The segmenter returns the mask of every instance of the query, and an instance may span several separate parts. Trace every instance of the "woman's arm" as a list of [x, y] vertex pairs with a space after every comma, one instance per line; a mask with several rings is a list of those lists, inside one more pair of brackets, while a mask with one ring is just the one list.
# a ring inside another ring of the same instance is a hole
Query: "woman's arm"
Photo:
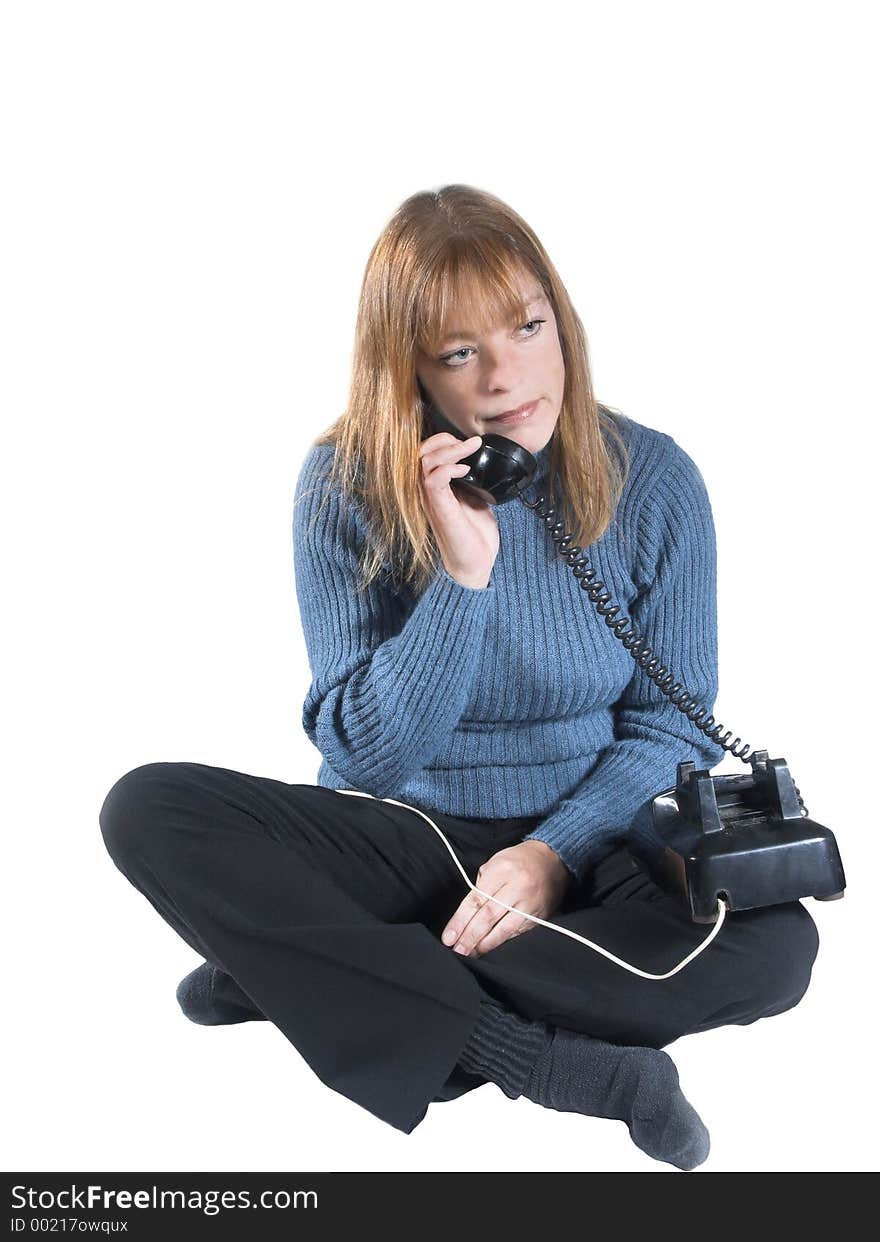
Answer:
[[492, 584], [480, 589], [462, 586], [441, 567], [407, 618], [398, 596], [375, 580], [365, 592], [357, 593], [357, 566], [365, 535], [361, 513], [345, 504], [337, 487], [315, 519], [328, 486], [325, 477], [332, 459], [332, 445], [310, 448], [297, 481], [293, 526], [295, 583], [312, 680], [303, 708], [302, 727], [336, 773], [353, 787], [378, 797], [389, 796], [436, 756], [461, 717], [481, 654], [482, 636], [496, 595]]
[[[712, 511], [703, 478], [694, 461], [668, 436], [666, 463], [641, 505], [636, 527], [641, 595], [630, 610], [631, 623], [670, 672], [708, 711], [712, 710], [717, 692], [717, 629], [716, 544]], [[725, 752], [670, 702], [653, 680], [633, 661], [633, 676], [615, 707], [615, 742], [603, 751], [585, 779], [524, 839], [541, 840], [553, 848], [572, 873], [579, 879], [620, 841], [641, 806], [663, 789], [675, 785], [678, 761], [690, 760], [707, 770], [719, 763]], [[608, 630], [608, 644], [620, 641]]]

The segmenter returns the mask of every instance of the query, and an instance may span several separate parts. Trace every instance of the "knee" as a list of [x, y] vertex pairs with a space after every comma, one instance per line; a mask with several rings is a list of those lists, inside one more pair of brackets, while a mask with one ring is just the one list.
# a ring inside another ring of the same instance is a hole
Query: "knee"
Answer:
[[155, 805], [157, 792], [174, 776], [174, 770], [180, 765], [170, 762], [155, 762], [140, 766], [126, 773], [116, 781], [107, 794], [99, 811], [99, 824], [105, 846], [116, 863], [143, 849], [144, 842], [154, 833], [156, 822], [150, 811]]
[[761, 981], [759, 1001], [765, 1006], [764, 1012], [768, 1016], [780, 1013], [797, 1005], [807, 991], [819, 946], [818, 930], [810, 914], [799, 901], [768, 908], [765, 913], [766, 937], [758, 974]]

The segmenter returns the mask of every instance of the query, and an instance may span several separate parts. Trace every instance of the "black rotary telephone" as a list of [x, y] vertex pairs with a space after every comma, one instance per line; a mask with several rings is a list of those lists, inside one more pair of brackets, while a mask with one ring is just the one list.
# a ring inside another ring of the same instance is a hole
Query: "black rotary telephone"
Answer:
[[[712, 776], [689, 761], [678, 762], [675, 785], [656, 794], [648, 815], [636, 816], [627, 843], [657, 884], [685, 899], [694, 922], [709, 923], [716, 921], [719, 899], [732, 911], [773, 905], [811, 896], [819, 900], [833, 900], [844, 896], [845, 878], [834, 833], [809, 818], [785, 759], [770, 759], [766, 749], [751, 752], [722, 728], [673, 676], [624, 617], [614, 620], [619, 610], [581, 547], [576, 547], [542, 494], [532, 502], [523, 495], [538, 468], [534, 457], [520, 444], [492, 432], [483, 435], [481, 448], [461, 461], [470, 467], [467, 475], [450, 479], [450, 486], [496, 506], [516, 497], [537, 516], [608, 627], [671, 702], [716, 744], [751, 766], [749, 774]], [[436, 431], [447, 431], [461, 440], [467, 440], [422, 390], [427, 418]]]

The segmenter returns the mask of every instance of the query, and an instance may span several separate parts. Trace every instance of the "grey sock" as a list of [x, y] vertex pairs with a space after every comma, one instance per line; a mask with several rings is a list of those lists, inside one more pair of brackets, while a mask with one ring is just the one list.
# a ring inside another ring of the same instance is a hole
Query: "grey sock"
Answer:
[[545, 1023], [531, 1022], [488, 1000], [481, 1000], [477, 1021], [457, 1061], [462, 1068], [496, 1083], [509, 1098], [515, 1099], [522, 1095], [538, 1057], [551, 1044], [552, 1036], [549, 1027]]
[[263, 1019], [263, 1015], [257, 1010], [231, 977], [222, 972], [213, 964], [206, 961], [182, 979], [176, 988], [176, 997], [183, 1013], [192, 1022], [203, 1025], [223, 1025]]
[[653, 1158], [690, 1170], [704, 1162], [709, 1153], [710, 1141], [708, 1131], [681, 1091], [675, 1065], [664, 1051], [650, 1048], [616, 1045], [573, 1031], [540, 1023], [531, 1023], [491, 1001], [481, 1001], [479, 1019], [459, 1060], [463, 1068], [494, 1081], [512, 1098], [520, 1094], [544, 1107], [625, 1121], [635, 1144]]

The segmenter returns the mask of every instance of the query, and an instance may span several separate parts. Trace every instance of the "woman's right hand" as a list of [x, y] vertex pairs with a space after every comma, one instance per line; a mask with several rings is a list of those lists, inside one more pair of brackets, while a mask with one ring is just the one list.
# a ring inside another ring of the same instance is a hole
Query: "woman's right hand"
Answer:
[[473, 588], [486, 588], [500, 545], [498, 522], [492, 506], [465, 492], [453, 492], [449, 484], [452, 478], [465, 476], [469, 468], [461, 463], [461, 458], [472, 455], [478, 448], [482, 439], [478, 434], [464, 442], [448, 432], [440, 432], [423, 440], [419, 448], [422, 470], [421, 490], [426, 514], [433, 530], [444, 565], [448, 573], [462, 585]]

